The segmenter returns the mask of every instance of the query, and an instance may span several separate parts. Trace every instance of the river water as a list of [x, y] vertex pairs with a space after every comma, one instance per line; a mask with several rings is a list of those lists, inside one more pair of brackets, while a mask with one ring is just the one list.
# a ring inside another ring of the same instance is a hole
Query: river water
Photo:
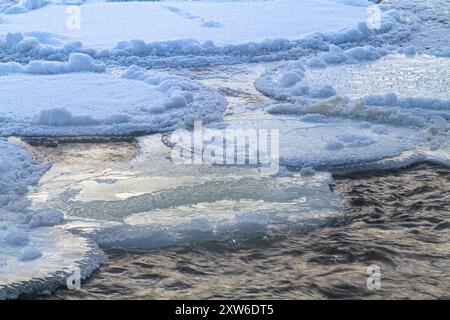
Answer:
[[[398, 299], [448, 299], [450, 290], [450, 232], [450, 169], [435, 165], [421, 164], [401, 170], [379, 173], [368, 173], [336, 178], [335, 190], [343, 195], [347, 202], [345, 217], [333, 224], [304, 235], [292, 234], [273, 239], [262, 238], [241, 242], [230, 241], [189, 244], [154, 250], [140, 251], [107, 249], [108, 262], [83, 285], [81, 291], [58, 290], [53, 299], [130, 299], [191, 299], [238, 299], [274, 298], [307, 299], [349, 298]], [[381, 269], [381, 289], [371, 289], [367, 288], [368, 267], [376, 265]]]

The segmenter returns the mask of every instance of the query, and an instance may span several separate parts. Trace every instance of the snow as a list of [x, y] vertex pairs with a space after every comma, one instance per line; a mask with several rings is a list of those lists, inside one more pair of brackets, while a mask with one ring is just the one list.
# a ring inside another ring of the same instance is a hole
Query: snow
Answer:
[[105, 65], [100, 63], [94, 63], [93, 59], [88, 55], [80, 53], [72, 53], [69, 58], [68, 63], [45, 61], [32, 61], [26, 66], [25, 71], [26, 73], [35, 74], [57, 74], [73, 72], [101, 72], [105, 71]]
[[33, 213], [30, 220], [29, 225], [33, 228], [44, 226], [53, 226], [58, 225], [63, 223], [64, 219], [64, 215], [62, 212], [49, 210], [44, 210], [42, 211], [37, 211], [33, 212]]
[[[0, 32], [19, 31], [23, 33], [37, 31], [46, 32], [74, 40], [81, 40], [85, 46], [110, 49], [120, 41], [129, 41], [136, 39], [151, 42], [185, 39], [194, 39], [200, 42], [211, 40], [220, 45], [250, 42], [261, 42], [266, 39], [282, 38], [292, 40], [317, 32], [332, 31], [355, 26], [357, 22], [366, 20], [366, 7], [349, 6], [327, 0], [288, 0], [282, 1], [239, 2], [239, 6], [232, 2], [216, 2], [212, 1], [190, 2], [163, 1], [159, 2], [96, 2], [81, 5], [81, 29], [71, 30], [67, 28], [68, 13], [65, 6], [51, 5], [24, 14], [12, 15], [5, 18], [6, 22], [0, 26]], [[129, 17], [134, 17], [131, 24]]]
[[48, 4], [48, 1], [44, 0], [22, 0], [15, 4], [7, 4], [1, 7], [0, 8], [0, 12], [2, 12], [6, 14], [18, 14], [25, 13], [32, 10], [38, 9]]
[[4, 240], [7, 245], [14, 246], [24, 246], [28, 244], [29, 240], [28, 234], [24, 232], [19, 230], [9, 230], [4, 239]]
[[[0, 77], [0, 91], [7, 93], [2, 98], [2, 107], [0, 111], [0, 119], [4, 119], [0, 131], [0, 135], [63, 135], [120, 134], [136, 132], [159, 132], [190, 125], [194, 117], [203, 116], [204, 122], [220, 119], [225, 106], [225, 101], [219, 93], [187, 79], [158, 72], [145, 72], [136, 67], [130, 67], [121, 77], [100, 73], [85, 72], [56, 75], [34, 75], [20, 74]], [[91, 60], [82, 54], [73, 54], [66, 65], [57, 62], [31, 63], [26, 69], [34, 71], [60, 71], [60, 66], [67, 66], [76, 70], [86, 70], [92, 66]], [[47, 65], [47, 63], [56, 64], [57, 68], [43, 69], [34, 66]], [[25, 87], [28, 94], [23, 94]]]
[[0, 76], [6, 75], [14, 73], [19, 73], [23, 72], [23, 67], [19, 64], [14, 62], [11, 62], [7, 63], [0, 63]]
[[[282, 62], [268, 69], [255, 83], [256, 88], [266, 95], [282, 101], [295, 102], [290, 105], [277, 105], [269, 108], [268, 112], [275, 114], [306, 114], [310, 118], [310, 113], [368, 120], [407, 126], [430, 126], [431, 117], [438, 116], [450, 120], [450, 102], [449, 97], [450, 61], [446, 58], [439, 58], [419, 55], [412, 57], [407, 57], [403, 55], [388, 55], [376, 61], [349, 65], [329, 66], [325, 69], [307, 68], [299, 61]], [[283, 84], [284, 75], [295, 73], [301, 78], [294, 84], [287, 87]], [[345, 51], [333, 45], [329, 51], [344, 53]], [[410, 96], [401, 96], [402, 93], [408, 93]], [[377, 92], [377, 94], [367, 94], [370, 92]]]
[[290, 62], [283, 62], [268, 70], [255, 82], [255, 87], [261, 92], [275, 99], [295, 101], [307, 97], [314, 99], [327, 98], [334, 96], [337, 94], [333, 87], [327, 84], [316, 84], [310, 85], [304, 73], [304, 67], [302, 63], [298, 61], [292, 61]]

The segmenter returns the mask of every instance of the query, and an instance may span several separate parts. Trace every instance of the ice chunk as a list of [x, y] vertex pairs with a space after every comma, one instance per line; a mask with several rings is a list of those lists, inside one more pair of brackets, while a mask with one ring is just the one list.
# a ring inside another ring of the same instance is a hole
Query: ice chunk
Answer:
[[[296, 40], [316, 32], [337, 31], [347, 27], [353, 27], [358, 22], [365, 19], [366, 8], [346, 5], [326, 0], [303, 0], [286, 2], [256, 1], [238, 3], [240, 9], [236, 12], [236, 3], [219, 1], [176, 3], [176, 13], [164, 2], [152, 1], [119, 3], [97, 2], [82, 5], [82, 28], [75, 32], [67, 27], [67, 15], [65, 6], [51, 4], [34, 12], [33, 15], [16, 15], [10, 18], [11, 22], [8, 27], [0, 27], [0, 32], [11, 31], [29, 32], [38, 30], [60, 35], [71, 40], [76, 38], [88, 46], [110, 50], [118, 41], [139, 39], [148, 43], [166, 42], [167, 51], [175, 51], [180, 49], [180, 42], [170, 42], [170, 40], [193, 39], [202, 42], [210, 40], [225, 45], [236, 45], [252, 42], [261, 43], [266, 39], [283, 39]], [[43, 0], [24, 0], [27, 7], [36, 8], [42, 4]], [[138, 43], [137, 51], [132, 53], [145, 53], [145, 47]], [[266, 44], [276, 45], [277, 41], [267, 41]], [[328, 10], [323, 10], [325, 6], [334, 12], [331, 16]], [[124, 28], [130, 20], [134, 21], [131, 26]], [[148, 19], [147, 12], [152, 12], [152, 19]], [[24, 6], [20, 5], [23, 11], [27, 10]], [[326, 18], [327, 24], [322, 23]]]
[[50, 226], [54, 226], [62, 223], [64, 219], [64, 214], [58, 211], [45, 210], [41, 210], [43, 211], [39, 211], [31, 213], [31, 219], [29, 223], [30, 226], [33, 227]]
[[28, 234], [20, 230], [11, 230], [6, 234], [5, 239], [6, 244], [13, 246], [24, 246], [28, 244], [29, 240]]
[[89, 116], [73, 116], [70, 112], [65, 109], [59, 108], [53, 108], [42, 110], [33, 116], [31, 123], [39, 125], [52, 126], [80, 126], [84, 125], [86, 126], [99, 124], [100, 122], [95, 120]]
[[344, 148], [345, 147], [343, 143], [339, 141], [335, 140], [332, 140], [326, 143], [328, 144], [325, 145], [325, 149], [330, 150], [339, 150]]
[[24, 262], [27, 261], [35, 260], [41, 257], [42, 257], [42, 252], [36, 249], [32, 248], [28, 249], [26, 249], [22, 254], [19, 260]]
[[282, 78], [281, 83], [283, 87], [290, 87], [294, 85], [299, 82], [302, 78], [297, 72], [288, 72], [284, 74]]

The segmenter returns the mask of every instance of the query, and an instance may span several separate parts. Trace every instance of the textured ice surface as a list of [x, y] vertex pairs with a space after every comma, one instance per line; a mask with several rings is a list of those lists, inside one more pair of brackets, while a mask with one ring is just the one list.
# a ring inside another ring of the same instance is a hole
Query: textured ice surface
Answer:
[[[102, 245], [119, 246], [152, 247], [169, 244], [182, 240], [207, 240], [233, 237], [232, 233], [246, 236], [289, 229], [305, 230], [323, 224], [340, 214], [341, 199], [330, 191], [331, 176], [325, 172], [306, 175], [289, 173], [273, 176], [262, 175], [254, 169], [234, 166], [176, 165], [167, 159], [170, 155], [170, 149], [161, 143], [161, 137], [157, 135], [141, 139], [142, 154], [132, 162], [115, 167], [96, 165], [97, 171], [88, 165], [66, 167], [56, 165], [44, 176], [41, 187], [32, 197], [35, 207], [46, 204], [64, 211], [75, 228], [80, 228], [79, 220], [87, 220], [97, 227], [97, 239]], [[115, 182], [106, 184], [98, 181], [100, 177]]]
[[29, 207], [30, 203], [24, 198], [29, 187], [37, 184], [41, 176], [47, 168], [31, 158], [29, 154], [19, 146], [0, 138], [0, 299], [15, 298], [21, 294], [29, 294], [43, 290], [48, 290], [65, 283], [67, 276], [71, 275], [71, 268], [78, 268], [83, 278], [87, 276], [102, 263], [104, 257], [93, 242], [64, 231], [60, 226], [53, 226], [62, 223], [62, 214], [54, 211], [32, 211]]
[[230, 122], [230, 127], [259, 128], [276, 128], [280, 130], [280, 152], [282, 164], [295, 167], [311, 167], [320, 168], [333, 172], [334, 167], [375, 161], [400, 155], [402, 152], [414, 150], [425, 141], [425, 133], [412, 128], [385, 125], [379, 126], [368, 124], [364, 122], [332, 117], [311, 117], [305, 121], [299, 116], [285, 115], [264, 115], [266, 116], [245, 117]]
[[30, 75], [20, 74], [0, 77], [0, 86], [2, 93], [2, 106], [0, 110], [0, 135], [79, 135], [102, 134], [121, 134], [139, 131], [154, 132], [165, 131], [189, 124], [192, 117], [201, 116], [205, 119], [219, 119], [226, 103], [220, 94], [199, 84], [182, 78], [161, 73], [145, 73], [136, 68], [131, 68], [122, 77], [93, 73], [74, 73], [59, 75]]
[[[284, 62], [268, 69], [255, 83], [256, 88], [265, 94], [276, 99], [295, 103], [291, 105], [279, 105], [268, 108], [269, 112], [275, 114], [313, 114], [340, 117], [360, 119], [406, 126], [418, 126], [423, 127], [430, 126], [433, 118], [442, 118], [441, 124], [444, 128], [448, 126], [444, 121], [450, 119], [450, 81], [450, 60], [446, 58], [421, 55], [410, 57], [403, 55], [390, 55], [374, 62], [329, 66], [325, 68], [305, 68], [302, 63], [298, 61]], [[321, 97], [329, 99], [319, 101]], [[285, 79], [291, 80], [288, 84]], [[306, 115], [311, 119], [312, 115]]]
[[[92, 1], [82, 6], [80, 30], [69, 30], [67, 7], [36, 0], [27, 0], [17, 6], [0, 8], [0, 19], [0, 49], [4, 63], [0, 63], [0, 135], [78, 135], [159, 132], [192, 125], [193, 119], [202, 116], [205, 123], [220, 120], [225, 107], [224, 100], [216, 91], [182, 77], [130, 68], [121, 77], [104, 73], [106, 66], [176, 67], [226, 64], [247, 61], [267, 61], [304, 58], [306, 70], [296, 62], [284, 63], [277, 69], [270, 68], [257, 85], [267, 96], [296, 103], [268, 106], [269, 115], [257, 110], [260, 105], [238, 107], [244, 113], [229, 116], [226, 123], [216, 123], [216, 127], [280, 129], [281, 163], [301, 171], [294, 173], [284, 168], [274, 177], [263, 176], [253, 168], [197, 166], [177, 166], [168, 161], [169, 151], [158, 135], [141, 139], [142, 154], [136, 160], [119, 164], [79, 164], [67, 166], [56, 164], [44, 177], [37, 191], [31, 195], [34, 207], [30, 208], [24, 196], [30, 185], [35, 185], [47, 167], [32, 160], [24, 150], [0, 138], [0, 260], [0, 298], [11, 297], [63, 284], [72, 266], [79, 267], [84, 277], [101, 263], [103, 256], [91, 242], [72, 233], [95, 235], [101, 244], [125, 247], [152, 247], [190, 240], [233, 239], [251, 234], [306, 229], [324, 224], [341, 213], [341, 200], [330, 190], [331, 176], [324, 169], [334, 173], [395, 168], [427, 159], [448, 165], [449, 153], [448, 72], [448, 15], [439, 2], [439, 11], [414, 0], [382, 4], [380, 29], [367, 29], [367, 4], [364, 0], [242, 1], [237, 5], [232, 1], [109, 3]], [[409, 56], [383, 57], [389, 52], [402, 52]], [[414, 55], [425, 50], [441, 58]], [[235, 85], [236, 101], [240, 102], [238, 89], [245, 89], [246, 85]], [[59, 210], [68, 215], [64, 227]], [[352, 103], [360, 97], [363, 102]]]
[[338, 94], [354, 98], [361, 98], [368, 95], [375, 94], [384, 94], [392, 92], [400, 96], [416, 96], [429, 97], [441, 99], [450, 99], [450, 59], [434, 57], [427, 55], [418, 55], [413, 57], [409, 57], [404, 55], [389, 55], [377, 61], [357, 64], [334, 66], [330, 66], [325, 69], [313, 69], [307, 68], [305, 73], [308, 80], [314, 83], [327, 83], [334, 87]]
[[0, 299], [13, 298], [23, 294], [32, 294], [41, 291], [53, 290], [62, 285], [66, 285], [66, 279], [79, 270], [82, 278], [86, 278], [104, 262], [104, 255], [91, 240], [77, 236], [58, 227], [31, 228], [26, 233], [30, 240], [26, 247], [19, 246], [12, 246], [2, 240], [3, 232], [0, 230]]

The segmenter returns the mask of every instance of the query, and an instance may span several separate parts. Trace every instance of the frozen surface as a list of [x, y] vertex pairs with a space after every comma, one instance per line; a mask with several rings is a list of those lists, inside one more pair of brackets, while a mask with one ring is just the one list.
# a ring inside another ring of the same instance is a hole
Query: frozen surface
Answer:
[[364, 63], [335, 66], [330, 66], [325, 69], [306, 68], [306, 76], [312, 83], [327, 83], [333, 86], [338, 93], [353, 98], [360, 98], [372, 94], [384, 94], [393, 92], [400, 96], [414, 96], [431, 97], [441, 99], [450, 99], [450, 59], [441, 57], [442, 58], [425, 55], [418, 55], [410, 57], [403, 55], [390, 55], [376, 61]]
[[219, 119], [226, 103], [220, 94], [197, 83], [178, 77], [162, 73], [144, 73], [138, 68], [131, 67], [122, 77], [105, 74], [89, 73], [73, 73], [58, 75], [34, 75], [19, 74], [0, 77], [0, 89], [5, 93], [2, 98], [2, 107], [0, 111], [1, 135], [66, 135], [121, 134], [139, 131], [154, 132], [165, 131], [189, 124], [194, 116], [203, 116], [205, 120]]
[[[172, 151], [162, 143], [159, 135], [140, 139], [142, 154], [130, 163], [116, 167], [97, 165], [98, 170], [93, 171], [89, 165], [71, 166], [55, 165], [43, 179], [43, 186], [32, 195], [35, 207], [45, 204], [49, 204], [66, 212], [74, 227], [84, 229], [77, 221], [86, 219], [97, 225], [97, 239], [102, 245], [128, 247], [152, 247], [174, 243], [181, 240], [200, 240], [228, 238], [230, 234], [247, 236], [259, 232], [263, 233], [292, 229], [307, 230], [327, 222], [340, 214], [341, 199], [331, 192], [328, 185], [333, 181], [328, 173], [297, 174], [286, 172], [275, 177], [262, 175], [253, 168], [176, 165], [166, 159]], [[101, 183], [105, 179], [109, 179], [110, 183]]]
[[25, 231], [29, 239], [27, 246], [12, 246], [1, 239], [4, 233], [0, 231], [0, 299], [15, 298], [19, 295], [30, 294], [41, 291], [53, 290], [62, 285], [66, 285], [66, 281], [68, 277], [79, 271], [82, 278], [86, 277], [103, 263], [104, 255], [92, 241], [55, 227], [44, 227]]
[[311, 167], [320, 168], [333, 172], [333, 168], [343, 165], [353, 165], [366, 162], [372, 162], [383, 159], [397, 156], [406, 151], [414, 150], [425, 141], [425, 133], [411, 128], [386, 125], [369, 124], [363, 121], [356, 121], [330, 117], [322, 117], [316, 114], [306, 118], [297, 116], [281, 115], [274, 116], [270, 115], [244, 118], [230, 122], [230, 127], [271, 128], [276, 128], [280, 130], [280, 152], [282, 164], [293, 167]]
[[211, 40], [220, 44], [234, 44], [253, 41], [260, 42], [266, 39], [282, 38], [293, 40], [315, 32], [335, 31], [348, 27], [354, 27], [358, 21], [365, 21], [367, 7], [350, 6], [337, 2], [326, 0], [310, 0], [288, 1], [245, 1], [238, 4], [231, 2], [200, 1], [196, 2], [151, 1], [145, 2], [99, 2], [80, 5], [81, 25], [79, 30], [71, 30], [67, 27], [68, 15], [66, 6], [52, 5], [27, 13], [2, 17], [5, 22], [0, 25], [0, 32], [45, 32], [69, 39], [82, 41], [84, 45], [97, 48], [112, 48], [120, 41], [139, 39], [149, 42], [185, 39], [194, 39], [201, 42]]
[[37, 184], [41, 176], [47, 168], [31, 158], [27, 152], [17, 145], [6, 141], [2, 138], [0, 142], [0, 282], [0, 299], [15, 298], [19, 295], [38, 291], [51, 289], [64, 283], [67, 276], [71, 275], [71, 268], [78, 268], [83, 278], [90, 274], [104, 259], [103, 255], [91, 241], [73, 235], [57, 226], [62, 223], [62, 214], [54, 211], [32, 211], [29, 207], [30, 203], [26, 200], [25, 196], [29, 187]]
[[294, 103], [290, 105], [278, 105], [266, 109], [273, 114], [316, 114], [349, 118], [354, 118], [406, 126], [418, 126], [423, 127], [430, 126], [434, 117], [443, 118], [442, 127], [447, 128], [450, 117], [449, 81], [450, 75], [450, 59], [425, 55], [409, 56], [401, 55], [389, 55], [376, 61], [354, 64], [346, 64], [335, 66], [325, 66], [324, 68], [306, 67], [299, 61], [284, 62], [270, 68], [255, 81], [256, 88], [266, 95], [275, 99]]

